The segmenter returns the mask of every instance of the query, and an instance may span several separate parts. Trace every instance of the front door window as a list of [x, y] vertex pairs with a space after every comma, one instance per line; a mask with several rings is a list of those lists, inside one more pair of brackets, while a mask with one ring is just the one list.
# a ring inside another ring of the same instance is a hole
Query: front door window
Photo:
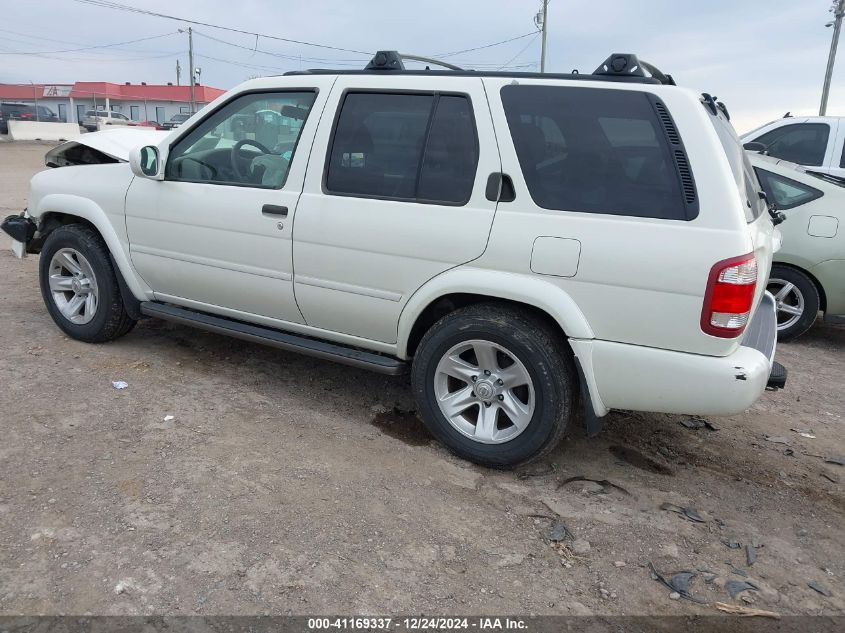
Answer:
[[302, 128], [316, 96], [313, 91], [301, 92], [252, 93], [244, 95], [227, 104], [209, 116], [175, 145], [169, 156], [165, 176], [167, 180], [278, 189], [284, 186]]

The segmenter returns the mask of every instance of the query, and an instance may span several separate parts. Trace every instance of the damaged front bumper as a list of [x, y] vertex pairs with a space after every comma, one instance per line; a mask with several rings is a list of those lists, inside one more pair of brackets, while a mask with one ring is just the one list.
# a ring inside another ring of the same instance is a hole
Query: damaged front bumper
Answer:
[[23, 258], [29, 252], [35, 252], [31, 250], [37, 229], [37, 226], [29, 216], [26, 210], [20, 214], [7, 216], [0, 224], [0, 228], [8, 235], [12, 238], [12, 250], [16, 257]]

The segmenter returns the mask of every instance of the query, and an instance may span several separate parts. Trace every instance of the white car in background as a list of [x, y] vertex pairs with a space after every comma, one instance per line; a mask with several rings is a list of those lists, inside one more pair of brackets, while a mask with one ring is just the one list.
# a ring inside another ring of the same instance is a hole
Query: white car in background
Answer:
[[88, 110], [85, 116], [79, 124], [90, 132], [96, 131], [101, 127], [105, 125], [129, 125], [130, 119], [124, 115], [118, 112], [103, 110]]
[[787, 220], [778, 226], [783, 242], [781, 249], [776, 251], [767, 289], [775, 296], [778, 313], [778, 330], [780, 340], [793, 339], [806, 332], [815, 322], [819, 311], [824, 312], [826, 321], [845, 322], [845, 178], [819, 172], [782, 160], [761, 154], [748, 152], [751, 162], [769, 201], [785, 214]]
[[[763, 151], [770, 156], [798, 164], [818, 172], [845, 177], [845, 117], [793, 117], [788, 114], [783, 118], [767, 124], [741, 136], [742, 140], [748, 150]], [[749, 146], [749, 142], [756, 145]]]

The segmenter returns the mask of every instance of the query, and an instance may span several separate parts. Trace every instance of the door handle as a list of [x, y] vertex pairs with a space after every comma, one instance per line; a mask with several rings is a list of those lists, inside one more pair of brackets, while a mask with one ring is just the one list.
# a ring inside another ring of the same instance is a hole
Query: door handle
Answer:
[[511, 202], [515, 200], [515, 192], [513, 182], [509, 175], [499, 172], [493, 172], [488, 178], [485, 192], [485, 196], [487, 200], [495, 202]]
[[288, 207], [284, 206], [274, 205], [270, 204], [266, 204], [262, 206], [262, 214], [276, 216], [287, 217], [288, 213]]

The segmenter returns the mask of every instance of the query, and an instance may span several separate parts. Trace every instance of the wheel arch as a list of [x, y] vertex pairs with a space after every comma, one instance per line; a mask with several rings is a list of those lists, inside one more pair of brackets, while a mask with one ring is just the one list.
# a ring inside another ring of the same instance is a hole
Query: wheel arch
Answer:
[[819, 295], [820, 303], [820, 310], [825, 314], [827, 310], [827, 300], [824, 288], [816, 276], [804, 267], [791, 263], [780, 261], [774, 261], [773, 266], [778, 266], [799, 272], [807, 276], [814, 285]]
[[539, 278], [495, 271], [477, 271], [455, 270], [434, 278], [416, 292], [410, 299], [401, 313], [398, 326], [397, 355], [404, 360], [412, 356], [424, 333], [439, 319], [454, 310], [472, 304], [493, 301], [515, 305], [531, 312], [554, 327], [564, 340], [571, 338], [593, 338], [593, 333], [584, 316], [570, 295], [554, 284]]
[[37, 237], [42, 242], [56, 228], [71, 224], [82, 224], [96, 231], [104, 241], [126, 287], [137, 300], [142, 301], [152, 298], [152, 293], [135, 272], [128, 255], [129, 246], [125, 233], [119, 234], [103, 209], [92, 200], [79, 196], [63, 194], [52, 194], [41, 198], [37, 212], [33, 214], [37, 219], [38, 230]]

